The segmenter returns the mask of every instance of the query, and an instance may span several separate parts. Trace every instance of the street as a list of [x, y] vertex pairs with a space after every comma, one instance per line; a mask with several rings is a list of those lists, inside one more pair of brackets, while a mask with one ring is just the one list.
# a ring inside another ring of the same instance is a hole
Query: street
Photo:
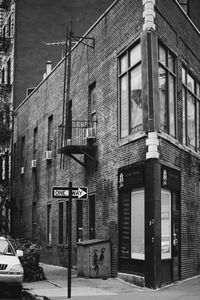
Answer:
[[20, 300], [32, 300], [36, 298], [34, 296], [30, 294], [25, 291], [22, 291], [21, 297], [15, 297], [14, 292], [13, 294], [12, 290], [7, 290], [5, 289], [0, 291], [0, 299], [11, 300], [9, 299]]

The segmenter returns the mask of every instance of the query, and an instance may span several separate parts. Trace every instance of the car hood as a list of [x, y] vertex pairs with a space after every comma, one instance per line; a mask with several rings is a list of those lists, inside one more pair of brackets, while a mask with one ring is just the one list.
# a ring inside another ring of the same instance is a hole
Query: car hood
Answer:
[[16, 256], [4, 255], [0, 255], [0, 264], [5, 264], [9, 265], [20, 264], [19, 258]]

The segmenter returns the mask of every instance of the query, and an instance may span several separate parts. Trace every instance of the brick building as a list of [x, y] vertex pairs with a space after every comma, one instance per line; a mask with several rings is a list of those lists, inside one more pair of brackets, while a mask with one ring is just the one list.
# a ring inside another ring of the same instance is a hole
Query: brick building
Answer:
[[[89, 194], [87, 201], [73, 200], [72, 207], [72, 218], [73, 264], [77, 263], [76, 254], [78, 241], [90, 239], [107, 239], [111, 240], [112, 258], [112, 275], [126, 274], [148, 287], [155, 288], [167, 283], [191, 277], [200, 273], [200, 195], [199, 190], [200, 134], [200, 33], [175, 0], [136, 0], [116, 0], [86, 33], [83, 38], [73, 47], [71, 59], [71, 77], [69, 91], [69, 75], [67, 79], [68, 84], [64, 85], [65, 59], [61, 60], [51, 72], [15, 110], [13, 156], [13, 197], [15, 201], [13, 225], [17, 234], [36, 239], [42, 246], [42, 260], [56, 264], [67, 265], [68, 237], [67, 217], [68, 201], [52, 198], [52, 186], [67, 186], [70, 180], [74, 186], [87, 186]], [[63, 96], [66, 92], [68, 96], [67, 101], [63, 103]]]
[[[57, 64], [63, 56], [64, 46], [66, 39], [66, 26], [73, 19], [73, 29], [78, 35], [82, 35], [112, 2], [112, 0], [103, 0], [99, 2], [98, 0], [75, 0], [73, 1], [59, 0], [59, 4], [53, 0], [0, 0], [0, 128], [3, 121], [2, 118], [2, 103], [10, 108], [11, 111], [16, 108], [33, 89], [38, 85], [46, 71], [46, 64], [48, 61], [48, 68]], [[1, 184], [9, 186], [10, 177], [9, 179], [11, 160], [10, 151], [10, 145], [13, 141], [8, 139], [2, 146], [0, 138], [0, 192], [2, 189]], [[10, 220], [10, 212], [9, 208], [11, 200], [9, 194], [4, 197], [7, 201], [3, 201], [0, 195], [0, 206], [3, 206], [3, 212]], [[12, 118], [10, 117], [8, 121], [8, 127], [12, 128]], [[1, 207], [0, 209], [0, 219], [1, 217]]]

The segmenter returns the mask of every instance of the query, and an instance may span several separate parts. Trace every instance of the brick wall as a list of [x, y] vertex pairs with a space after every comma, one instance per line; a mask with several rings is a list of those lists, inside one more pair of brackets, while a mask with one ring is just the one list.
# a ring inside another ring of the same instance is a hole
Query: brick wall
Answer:
[[199, 274], [200, 270], [200, 253], [199, 249], [200, 237], [199, 233], [200, 225], [200, 211], [199, 170], [200, 156], [182, 145], [182, 137], [183, 133], [182, 120], [182, 82], [181, 73], [182, 63], [184, 63], [196, 79], [200, 79], [200, 42], [199, 44], [200, 35], [187, 19], [184, 13], [182, 13], [174, 1], [162, 1], [158, 0], [156, 3], [156, 27], [159, 37], [177, 57], [177, 138], [179, 143], [172, 139], [166, 139], [162, 135], [160, 150], [161, 162], [177, 168], [181, 171], [181, 275], [182, 279]]
[[[116, 2], [110, 11], [88, 32], [88, 37], [95, 38], [95, 49], [87, 48], [81, 43], [73, 50], [72, 59], [71, 95], [73, 119], [88, 120], [88, 86], [96, 80], [97, 102], [96, 112], [97, 116], [97, 149], [96, 158], [98, 162], [97, 167], [91, 166], [86, 169], [72, 160], [66, 157], [64, 169], [60, 169], [60, 156], [57, 152], [58, 148], [58, 127], [62, 121], [63, 70], [64, 62], [60, 63], [48, 78], [40, 84], [33, 94], [17, 109], [15, 119], [15, 134], [14, 141], [19, 141], [22, 136], [26, 135], [26, 160], [23, 189], [18, 162], [18, 174], [15, 193], [18, 204], [23, 198], [23, 211], [24, 215], [23, 232], [25, 236], [31, 235], [31, 211], [33, 196], [33, 177], [30, 162], [32, 158], [33, 129], [38, 125], [38, 157], [37, 178], [38, 186], [37, 213], [37, 237], [43, 246], [43, 261], [67, 265], [67, 247], [57, 247], [58, 239], [58, 201], [51, 198], [51, 185], [67, 185], [70, 177], [74, 186], [88, 186], [89, 194], [96, 193], [96, 238], [110, 238], [112, 245], [112, 273], [116, 274], [117, 270], [118, 224], [118, 188], [117, 177], [119, 168], [135, 163], [144, 161], [146, 152], [145, 134], [135, 140], [130, 138], [120, 142], [118, 135], [118, 90], [117, 67], [117, 56], [137, 39], [142, 31], [143, 20], [142, 13], [142, 1], [122, 0]], [[181, 169], [181, 247], [182, 255], [181, 266], [182, 278], [197, 274], [199, 263], [199, 255], [198, 251], [199, 235], [194, 235], [195, 228], [199, 228], [199, 176], [198, 172], [199, 156], [182, 146], [182, 122], [181, 65], [183, 60], [191, 68], [196, 76], [200, 79], [199, 43], [199, 36], [197, 32], [186, 19], [174, 1], [157, 1], [156, 2], [156, 30], [160, 39], [177, 55], [177, 140], [171, 139], [160, 133], [160, 153], [161, 163]], [[47, 148], [47, 130], [48, 118], [53, 113], [54, 118], [53, 161], [48, 165], [44, 158], [44, 152]], [[53, 227], [52, 246], [46, 249], [46, 209], [47, 203], [51, 203], [53, 212]], [[73, 263], [76, 263], [76, 201], [73, 202]], [[88, 201], [83, 201], [84, 239], [88, 239]]]
[[[19, 163], [15, 194], [18, 203], [23, 198], [23, 236], [30, 236], [32, 226], [31, 221], [33, 194], [33, 176], [30, 164], [32, 157], [33, 133], [34, 128], [38, 125], [37, 180], [38, 184], [37, 215], [37, 238], [43, 246], [43, 260], [66, 265], [67, 261], [66, 253], [66, 247], [57, 247], [58, 239], [58, 205], [57, 200], [51, 198], [51, 185], [67, 185], [69, 176], [71, 177], [74, 186], [88, 186], [90, 193], [96, 193], [96, 238], [110, 238], [112, 243], [112, 262], [113, 274], [116, 274], [117, 266], [117, 255], [118, 235], [117, 231], [118, 205], [117, 182], [118, 168], [128, 164], [143, 160], [145, 153], [139, 150], [145, 148], [144, 138], [123, 146], [119, 146], [118, 135], [118, 125], [117, 118], [118, 114], [117, 67], [117, 56], [122, 50], [131, 45], [140, 34], [143, 20], [142, 15], [142, 1], [121, 0], [116, 2], [112, 9], [92, 28], [87, 37], [95, 38], [95, 49], [88, 48], [80, 43], [73, 51], [72, 58], [71, 97], [72, 101], [72, 115], [74, 120], [88, 120], [88, 86], [96, 80], [97, 100], [97, 155], [98, 167], [85, 169], [80, 165], [66, 157], [64, 169], [60, 169], [60, 156], [57, 152], [58, 148], [58, 127], [62, 121], [63, 70], [64, 65], [62, 61], [53, 72], [17, 110], [15, 118], [15, 141], [24, 135], [26, 136], [26, 159], [25, 172], [23, 176], [19, 175]], [[54, 125], [53, 156], [52, 163], [48, 164], [43, 157], [47, 146], [47, 131], [48, 117], [53, 114]], [[47, 203], [52, 203], [53, 219], [52, 247], [46, 248], [46, 209]], [[88, 238], [88, 202], [83, 201], [84, 238]], [[73, 244], [76, 244], [76, 201], [73, 201]], [[17, 190], [23, 177], [24, 183], [24, 190]], [[73, 248], [74, 258], [76, 264], [76, 246]], [[20, 154], [17, 159], [20, 160]]]

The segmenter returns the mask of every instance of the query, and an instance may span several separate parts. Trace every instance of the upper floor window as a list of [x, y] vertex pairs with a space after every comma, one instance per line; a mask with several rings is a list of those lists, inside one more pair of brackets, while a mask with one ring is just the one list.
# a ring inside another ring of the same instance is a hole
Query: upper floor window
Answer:
[[48, 122], [48, 137], [47, 146], [47, 150], [52, 150], [53, 136], [53, 115], [51, 115], [50, 117], [49, 115]]
[[10, 58], [7, 62], [7, 84], [10, 85], [11, 83], [11, 63]]
[[199, 152], [200, 150], [200, 85], [195, 79], [188, 71], [185, 67], [182, 67], [182, 84], [183, 88], [182, 92], [183, 104], [183, 143], [187, 145], [194, 150]]
[[37, 150], [38, 144], [37, 146], [38, 142], [38, 129], [36, 126], [34, 129], [33, 144], [33, 159], [36, 159], [37, 155]]
[[89, 103], [91, 115], [92, 114], [96, 112], [96, 82], [95, 82], [89, 86]]
[[24, 167], [25, 163], [25, 137], [24, 135], [21, 139], [21, 166]]
[[141, 95], [142, 87], [141, 64], [141, 47], [140, 42], [133, 47], [127, 50], [119, 59], [119, 77], [120, 99], [120, 137], [124, 137], [128, 135], [142, 130], [142, 99]]
[[159, 44], [159, 86], [160, 108], [160, 120], [161, 130], [175, 137], [176, 128], [175, 123], [176, 103], [175, 99], [176, 85], [176, 79], [175, 62], [175, 58], [171, 52], [166, 48]]

